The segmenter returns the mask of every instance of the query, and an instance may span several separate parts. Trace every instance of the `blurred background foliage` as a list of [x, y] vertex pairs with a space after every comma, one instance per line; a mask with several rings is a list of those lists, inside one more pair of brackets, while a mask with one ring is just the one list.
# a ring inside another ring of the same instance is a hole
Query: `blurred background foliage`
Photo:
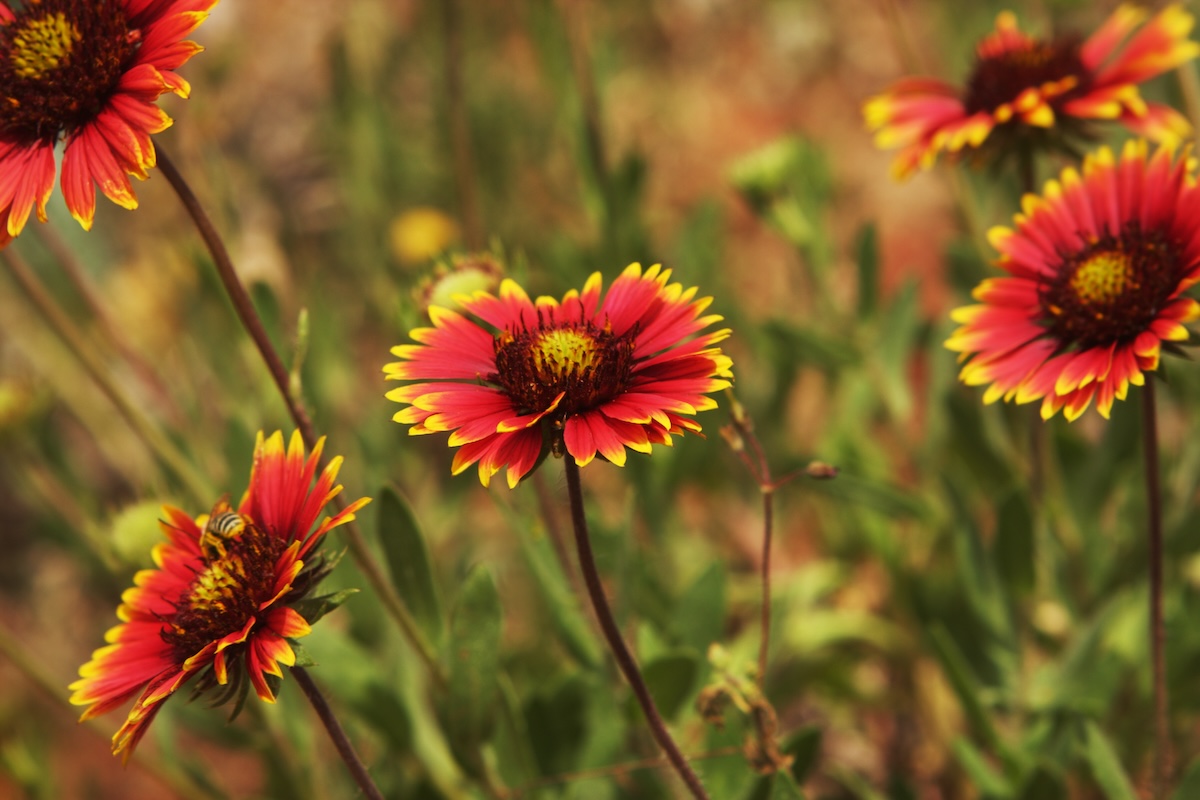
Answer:
[[[367, 590], [354, 595], [302, 642], [314, 669], [384, 792], [395, 798], [663, 798], [679, 796], [600, 640], [552, 535], [567, 525], [561, 465], [552, 460], [516, 491], [451, 476], [445, 436], [409, 438], [391, 419], [380, 368], [434, 298], [511, 274], [533, 293], [560, 295], [599, 269], [610, 282], [628, 262], [665, 263], [685, 286], [698, 285], [733, 330], [736, 389], [779, 476], [818, 458], [841, 469], [835, 481], [793, 481], [776, 495], [773, 652], [760, 692], [775, 711], [786, 770], [761, 776], [744, 750], [754, 723], [734, 705], [715, 728], [695, 708], [706, 686], [754, 694], [762, 514], [759, 487], [719, 435], [730, 403], [700, 417], [708, 438], [689, 437], [621, 469], [598, 463], [583, 472], [601, 573], [662, 710], [715, 798], [987, 798], [996, 800], [1133, 799], [1146, 781], [1150, 718], [1143, 500], [1136, 391], [1112, 416], [1041, 425], [1034, 407], [981, 406], [980, 393], [956, 384], [947, 314], [991, 268], [983, 232], [1015, 211], [1015, 180], [942, 168], [897, 186], [860, 125], [859, 102], [910, 70], [960, 79], [1000, 6], [912, 0], [691, 0], [258, 3], [223, 2], [197, 34], [208, 50], [186, 67], [192, 99], [165, 102], [176, 124], [155, 141], [177, 161], [213, 214], [280, 350], [296, 360], [295, 377], [331, 453], [344, 454], [346, 495], [376, 498], [359, 519], [448, 673], [440, 691]], [[60, 206], [14, 244], [73, 323], [114, 387], [159, 438], [151, 447], [7, 275], [0, 276], [0, 645], [0, 797], [353, 797], [353, 787], [291, 682], [273, 708], [252, 702], [236, 721], [179, 697], [167, 705], [127, 771], [107, 751], [116, 716], [78, 727], [64, 688], [97, 645], [134, 570], [148, 565], [162, 502], [199, 512], [245, 486], [255, 431], [290, 427], [285, 411], [164, 179], [152, 176], [133, 215], [103, 204], [93, 233], [81, 233]], [[1168, 632], [1178, 800], [1200, 796], [1198, 693], [1189, 680], [1200, 660], [1200, 549], [1195, 536], [1200, 437], [1189, 436], [1200, 373], [1174, 361], [1160, 407], [1168, 546]], [[1017, 5], [1029, 28], [1091, 30], [1110, 9], [1062, 0]], [[348, 558], [327, 582], [333, 590], [366, 585]], [[1169, 75], [1147, 91], [1181, 106], [1178, 82]], [[91, 296], [62, 267], [75, 258]]]

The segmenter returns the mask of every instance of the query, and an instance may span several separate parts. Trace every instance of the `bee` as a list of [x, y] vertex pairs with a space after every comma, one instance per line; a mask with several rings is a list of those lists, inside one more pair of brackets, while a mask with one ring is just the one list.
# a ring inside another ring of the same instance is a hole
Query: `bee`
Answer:
[[226, 542], [240, 536], [246, 529], [248, 522], [246, 518], [225, 506], [223, 510], [214, 509], [207, 522], [199, 541], [200, 548], [209, 561], [224, 557], [226, 553]]

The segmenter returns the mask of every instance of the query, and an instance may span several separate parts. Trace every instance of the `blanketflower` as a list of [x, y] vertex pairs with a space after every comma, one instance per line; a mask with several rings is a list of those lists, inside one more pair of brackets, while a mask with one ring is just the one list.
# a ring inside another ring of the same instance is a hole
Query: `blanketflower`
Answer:
[[548, 451], [572, 456], [581, 467], [599, 455], [618, 466], [626, 463], [626, 448], [649, 454], [653, 444], [671, 444], [671, 435], [701, 430], [691, 416], [717, 405], [707, 394], [730, 386], [731, 361], [714, 345], [729, 336], [726, 329], [700, 334], [721, 316], [701, 316], [712, 298], [695, 299], [696, 289], [669, 282], [671, 271], [634, 264], [625, 269], [602, 299], [600, 273], [591, 275], [581, 292], [571, 290], [560, 302], [546, 296], [533, 301], [517, 283], [505, 279], [497, 296], [481, 291], [457, 299], [465, 314], [434, 305], [428, 310], [434, 327], [415, 329], [410, 335], [418, 344], [397, 345], [391, 352], [402, 360], [383, 367], [388, 379], [416, 382], [389, 391], [386, 397], [407, 406], [393, 416], [414, 435], [450, 431], [449, 446], [460, 447], [451, 466], [455, 475], [476, 463], [482, 484], [506, 466], [508, 486], [514, 487]]
[[297, 431], [285, 452], [282, 432], [266, 438], [258, 434], [248, 490], [235, 511], [224, 500], [194, 519], [180, 509], [164, 506], [161, 526], [167, 538], [152, 550], [155, 568], [138, 571], [117, 612], [122, 623], [106, 632], [106, 642], [80, 670], [80, 679], [71, 684], [71, 703], [88, 706], [80, 721], [110, 712], [138, 694], [125, 722], [113, 737], [113, 752], [128, 760], [164, 701], [191, 679], [198, 678], [194, 695], [222, 686], [215, 703], [243, 697], [247, 678], [262, 701], [274, 702], [274, 692], [267, 676], [283, 677], [279, 665], [294, 665], [296, 656], [288, 640], [309, 634], [311, 625], [292, 605], [305, 597], [330, 569], [315, 548], [329, 530], [350, 521], [369, 498], [362, 498], [317, 524], [320, 513], [342, 487], [334, 484], [342, 457], [333, 458], [320, 474], [316, 473], [325, 441], [320, 439], [309, 456]]
[[968, 385], [988, 385], [983, 402], [1042, 400], [1041, 415], [1046, 420], [1062, 409], [1069, 421], [1078, 418], [1094, 399], [1098, 411], [1107, 418], [1115, 399], [1125, 399], [1130, 384], [1143, 385], [1146, 371], [1157, 369], [1161, 351], [1189, 338], [1185, 324], [1200, 316], [1200, 303], [1181, 294], [1200, 279], [1200, 195], [1194, 175], [1194, 161], [1187, 152], [1174, 161], [1171, 148], [1162, 147], [1150, 158], [1145, 141], [1130, 141], [1117, 161], [1106, 147], [1085, 159], [1082, 176], [1070, 167], [1046, 184], [1042, 197], [1026, 195], [1014, 229], [995, 227], [988, 236], [1001, 255], [997, 264], [1010, 275], [986, 280], [973, 293], [980, 304], [959, 308], [951, 315], [960, 325], [945, 345], [966, 360], [959, 377]]
[[1152, 18], [1122, 46], [1122, 42], [1146, 19], [1146, 11], [1131, 5], [1122, 5], [1086, 41], [1070, 35], [1044, 41], [1021, 32], [1011, 11], [997, 16], [995, 31], [978, 43], [974, 70], [961, 90], [939, 79], [916, 77], [902, 79], [882, 94], [868, 100], [863, 108], [866, 124], [880, 149], [901, 149], [891, 169], [898, 180], [910, 176], [917, 168], [928, 169], [941, 151], [954, 154], [987, 148], [1000, 157], [1018, 148], [1040, 147], [1070, 149], [1071, 138], [1088, 138], [1087, 124], [1094, 120], [1116, 120], [1138, 135], [1163, 144], [1178, 145], [1192, 130], [1186, 119], [1168, 106], [1143, 100], [1137, 85], [1200, 55], [1200, 46], [1188, 39], [1194, 18], [1176, 5], [1168, 6]]
[[69, 211], [85, 229], [91, 228], [95, 207], [95, 184], [111, 200], [124, 208], [135, 208], [137, 203], [128, 175], [144, 179], [157, 160], [150, 136], [166, 129], [172, 121], [155, 103], [167, 91], [186, 97], [191, 87], [174, 71], [203, 48], [183, 39], [205, 19], [215, 0], [0, 0], [0, 247], [20, 233], [33, 210], [43, 223], [56, 172], [54, 150], [63, 138], [61, 189]]

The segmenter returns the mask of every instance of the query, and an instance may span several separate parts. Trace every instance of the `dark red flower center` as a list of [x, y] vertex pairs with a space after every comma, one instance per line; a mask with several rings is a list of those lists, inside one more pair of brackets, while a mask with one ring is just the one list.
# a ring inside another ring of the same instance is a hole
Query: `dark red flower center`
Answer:
[[497, 373], [488, 378], [503, 387], [520, 413], [532, 413], [546, 410], [560, 393], [565, 394], [553, 417], [559, 419], [596, 407], [614, 398], [627, 388], [633, 366], [634, 335], [615, 336], [609, 328], [601, 329], [588, 321], [570, 324], [502, 332], [495, 336], [494, 343]]
[[275, 594], [276, 562], [287, 546], [283, 538], [271, 535], [247, 518], [241, 516], [242, 526], [225, 525], [219, 533], [208, 526], [200, 541], [203, 561], [192, 582], [176, 603], [176, 613], [163, 621], [168, 625], [162, 631], [162, 638], [173, 648], [180, 663], [208, 645], [243, 628], [250, 619], [260, 613], [260, 606]]
[[1074, 36], [1049, 42], [1033, 41], [1024, 46], [978, 57], [971, 75], [967, 83], [964, 104], [967, 114], [973, 114], [982, 111], [991, 112], [1002, 105], [1014, 101], [1024, 90], [1074, 76], [1078, 82], [1072, 93], [1078, 93], [1088, 73], [1080, 57], [1080, 41]]
[[1063, 263], [1055, 278], [1040, 289], [1039, 298], [1049, 334], [1064, 343], [1064, 349], [1075, 345], [1080, 349], [1128, 341], [1149, 328], [1167, 302], [1178, 289], [1184, 266], [1178, 246], [1160, 230], [1144, 231], [1134, 222], [1116, 236], [1107, 234], [1076, 253], [1062, 253]]
[[0, 27], [0, 138], [26, 145], [38, 142], [53, 144], [63, 132], [69, 134], [94, 120], [109, 102], [123, 73], [128, 69], [141, 39], [141, 31], [131, 27], [120, 0], [40, 0], [23, 4], [15, 9], [15, 20]]

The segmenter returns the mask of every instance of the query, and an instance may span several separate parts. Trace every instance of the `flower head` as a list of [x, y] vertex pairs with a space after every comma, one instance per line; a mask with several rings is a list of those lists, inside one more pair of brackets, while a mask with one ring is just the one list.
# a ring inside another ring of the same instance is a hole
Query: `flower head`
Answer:
[[216, 0], [34, 0], [22, 3], [0, 0], [0, 247], [19, 234], [34, 209], [42, 222], [56, 173], [54, 150], [60, 138], [64, 139], [61, 186], [68, 209], [85, 229], [90, 228], [95, 210], [94, 184], [117, 205], [133, 209], [137, 204], [128, 175], [145, 179], [156, 158], [150, 136], [169, 127], [171, 120], [155, 103], [167, 91], [186, 97], [191, 88], [175, 71], [202, 48], [183, 39], [203, 21]]
[[1086, 40], [1069, 36], [1048, 40], [1036, 39], [1020, 31], [1011, 11], [999, 14], [995, 30], [978, 44], [973, 72], [962, 89], [932, 78], [905, 78], [864, 105], [866, 126], [876, 134], [876, 145], [883, 149], [901, 148], [892, 168], [896, 178], [905, 178], [919, 168], [930, 168], [940, 152], [959, 153], [987, 148], [989, 155], [1003, 156], [1017, 147], [1069, 147], [1070, 139], [1087, 137], [1086, 123], [1095, 120], [1117, 120], [1138, 135], [1166, 144], [1178, 144], [1192, 130], [1184, 117], [1169, 107], [1142, 99], [1137, 85], [1200, 55], [1200, 46], [1188, 39], [1194, 18], [1175, 4], [1164, 9], [1121, 45], [1146, 17], [1145, 10], [1123, 4]]
[[1001, 255], [998, 265], [1010, 275], [986, 280], [973, 293], [980, 304], [959, 308], [951, 315], [959, 325], [945, 345], [966, 360], [959, 377], [968, 385], [988, 385], [983, 400], [989, 403], [1001, 398], [1022, 403], [1042, 399], [1041, 416], [1047, 420], [1061, 409], [1069, 420], [1077, 419], [1094, 399], [1099, 412], [1107, 418], [1115, 399], [1124, 399], [1130, 384], [1143, 385], [1146, 372], [1157, 368], [1162, 349], [1189, 338], [1184, 324], [1200, 316], [1200, 304], [1181, 293], [1200, 279], [1200, 198], [1193, 173], [1195, 163], [1187, 154], [1173, 161], [1171, 149], [1162, 147], [1150, 158], [1145, 141], [1126, 144], [1118, 161], [1106, 147], [1085, 159], [1082, 176], [1071, 167], [1046, 185], [1042, 196], [1026, 195], [1014, 229], [994, 228], [988, 236]]
[[222, 686], [215, 703], [242, 696], [249, 682], [263, 701], [274, 702], [274, 692], [267, 676], [282, 677], [279, 664], [294, 665], [296, 656], [288, 640], [309, 634], [311, 625], [293, 608], [329, 570], [314, 548], [329, 530], [348, 521], [370, 500], [364, 497], [317, 524], [321, 511], [343, 487], [334, 484], [342, 458], [334, 458], [318, 476], [323, 438], [307, 457], [299, 433], [294, 434], [286, 451], [280, 431], [265, 439], [258, 435], [248, 490], [236, 510], [220, 500], [209, 513], [193, 518], [178, 508], [165, 507], [161, 526], [167, 538], [152, 550], [156, 568], [138, 571], [117, 612], [122, 623], [106, 632], [107, 645], [95, 651], [72, 685], [71, 703], [88, 706], [80, 721], [109, 712], [138, 695], [126, 721], [113, 738], [113, 752], [128, 759], [164, 701], [192, 678], [198, 678], [195, 695]]
[[387, 398], [408, 406], [395, 414], [395, 421], [411, 425], [410, 435], [451, 431], [449, 445], [461, 447], [451, 466], [455, 475], [476, 462], [483, 485], [505, 466], [510, 488], [531, 471], [546, 450], [570, 454], [581, 467], [599, 456], [623, 466], [628, 448], [648, 454], [653, 444], [671, 444], [671, 435], [701, 429], [690, 416], [717, 405], [707, 394], [729, 386], [731, 361], [714, 345], [728, 336], [728, 329], [699, 334], [722, 317], [702, 314], [712, 298], [695, 299], [696, 289], [668, 283], [671, 271], [632, 264], [601, 298], [601, 275], [593, 273], [581, 292], [571, 291], [560, 302], [546, 296], [533, 301], [512, 279], [502, 282], [498, 297], [482, 291], [458, 299], [466, 315], [434, 305], [429, 310], [434, 327], [415, 329], [410, 336], [419, 344], [400, 345], [391, 350], [401, 361], [384, 366], [388, 379], [417, 381], [388, 392]]

